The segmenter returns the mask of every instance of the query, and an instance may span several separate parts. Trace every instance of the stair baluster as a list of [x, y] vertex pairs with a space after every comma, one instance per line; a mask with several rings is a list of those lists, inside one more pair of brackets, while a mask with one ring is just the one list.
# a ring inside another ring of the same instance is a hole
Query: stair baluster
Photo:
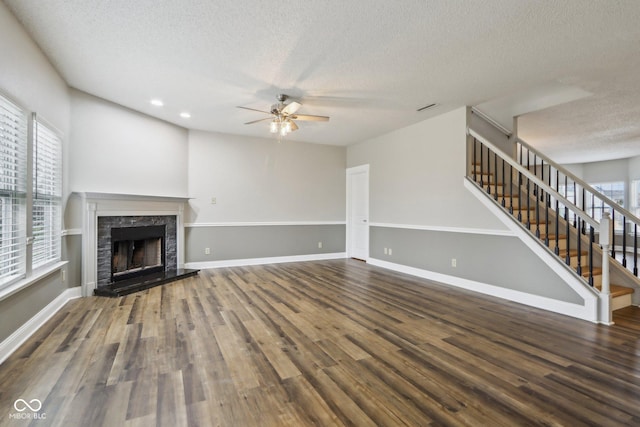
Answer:
[[637, 278], [638, 274], [638, 263], [637, 254], [638, 250], [637, 245], [638, 240], [637, 229], [637, 224], [634, 223], [634, 252], [633, 250], [634, 264], [633, 273]]
[[565, 217], [564, 217], [566, 224], [566, 232], [567, 240], [566, 251], [565, 260], [566, 264], [570, 265], [570, 226], [569, 211], [567, 206], [564, 206], [564, 213]]
[[622, 252], [622, 256], [623, 256], [622, 260], [622, 264], [626, 269], [627, 265], [626, 252], [627, 252], [626, 247], [627, 228], [627, 223], [626, 216], [623, 215], [623, 221]]
[[534, 187], [534, 194], [536, 194], [535, 216], [536, 227], [535, 234], [537, 238], [540, 238], [540, 225], [539, 204], [539, 188], [537, 184], [535, 184]]
[[580, 223], [581, 220], [579, 216], [576, 215], [577, 219], [576, 218], [577, 224], [577, 232], [578, 230], [577, 237], [577, 263], [576, 270], [577, 274], [581, 276], [582, 274], [582, 268], [581, 261], [582, 257], [581, 250], [582, 235]]
[[559, 202], [557, 198], [555, 200], [555, 239], [555, 244], [554, 253], [559, 256], [560, 255], [559, 242], [559, 216], [560, 218]]
[[501, 176], [502, 184], [502, 197], [501, 204], [503, 208], [506, 206], [505, 200], [506, 186], [505, 166], [505, 162], [504, 159], [500, 159], [502, 160], [502, 178]]
[[591, 287], [595, 286], [594, 285], [593, 270], [593, 247], [595, 243], [595, 237], [594, 228], [591, 224], [589, 227], [589, 255], [588, 253], [589, 259], [589, 271], [588, 282]]

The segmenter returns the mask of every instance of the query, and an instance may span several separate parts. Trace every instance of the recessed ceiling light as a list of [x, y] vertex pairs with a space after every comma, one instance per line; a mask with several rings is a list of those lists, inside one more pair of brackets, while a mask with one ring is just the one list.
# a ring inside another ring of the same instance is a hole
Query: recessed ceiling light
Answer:
[[159, 99], [152, 99], [150, 102], [152, 105], [161, 107], [162, 106], [164, 105], [163, 101]]
[[180, 112], [180, 117], [185, 118], [190, 118], [191, 116], [191, 114], [187, 112], [182, 112], [181, 114]]

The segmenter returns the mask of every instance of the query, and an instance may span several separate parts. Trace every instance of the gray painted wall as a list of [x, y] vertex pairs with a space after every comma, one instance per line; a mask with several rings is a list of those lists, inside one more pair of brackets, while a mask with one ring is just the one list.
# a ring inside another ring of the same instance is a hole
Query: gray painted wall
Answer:
[[56, 271], [50, 275], [40, 280], [36, 283], [5, 299], [0, 302], [0, 343], [7, 338], [63, 292], [66, 288], [62, 282], [60, 272]]
[[[373, 258], [492, 285], [572, 303], [582, 304], [584, 300], [570, 288], [516, 237], [506, 236], [404, 229], [381, 227], [371, 227], [370, 254]], [[392, 255], [384, 255], [384, 247], [392, 249]], [[452, 257], [456, 259], [456, 267], [451, 266]], [[503, 262], [506, 257], [510, 262]]]
[[[370, 218], [373, 225], [370, 230], [370, 256], [377, 259], [539, 295], [548, 296], [561, 300], [581, 303], [569, 286], [561, 282], [552, 269], [544, 264], [518, 238], [501, 236], [506, 227], [474, 197], [464, 188], [463, 180], [466, 170], [466, 107], [453, 111], [350, 147], [347, 152], [348, 167], [370, 163]], [[390, 224], [422, 226], [438, 229], [460, 229], [467, 232], [429, 231], [386, 227]], [[384, 255], [383, 247], [392, 248], [393, 256]], [[458, 268], [451, 268], [451, 258], [458, 259]]]
[[[200, 262], [270, 257], [334, 253], [340, 253], [345, 251], [345, 225], [270, 225], [268, 226], [232, 226], [210, 227], [187, 227], [186, 232], [186, 262]], [[210, 248], [211, 253], [206, 256], [204, 248]], [[318, 248], [318, 242], [322, 242], [322, 248]]]

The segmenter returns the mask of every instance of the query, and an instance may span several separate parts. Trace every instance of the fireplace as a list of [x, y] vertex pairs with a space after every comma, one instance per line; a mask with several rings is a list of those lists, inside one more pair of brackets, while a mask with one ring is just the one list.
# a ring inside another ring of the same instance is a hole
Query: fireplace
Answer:
[[104, 287], [139, 277], [143, 278], [149, 275], [177, 269], [176, 236], [177, 221], [175, 216], [104, 216], [98, 218], [97, 249], [97, 270], [98, 288]]
[[[180, 197], [88, 192], [72, 193], [68, 203], [81, 212], [82, 226], [82, 295], [121, 296], [198, 274], [198, 270], [184, 269], [184, 208], [189, 199]], [[135, 233], [128, 237], [120, 233]], [[164, 229], [164, 234], [157, 231]]]
[[166, 225], [158, 226], [126, 227], [117, 227], [111, 228], [111, 283], [158, 272], [163, 271], [165, 262], [165, 247]]

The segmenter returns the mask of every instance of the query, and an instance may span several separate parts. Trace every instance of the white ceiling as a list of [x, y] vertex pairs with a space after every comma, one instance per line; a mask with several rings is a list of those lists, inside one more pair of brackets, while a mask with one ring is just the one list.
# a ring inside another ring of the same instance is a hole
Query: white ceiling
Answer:
[[[254, 0], [215, 1], [199, 0], [4, 0], [71, 87], [188, 128], [255, 136], [269, 137], [267, 122], [247, 126], [242, 123], [264, 117], [236, 106], [267, 110], [280, 92], [302, 100], [301, 114], [331, 115], [330, 122], [299, 122], [300, 129], [286, 138], [306, 142], [346, 145], [370, 138], [464, 105], [482, 105], [483, 111], [491, 115], [523, 114], [519, 123], [519, 134], [558, 161], [570, 163], [640, 155], [640, 3], [636, 0], [585, 1], [469, 0], [318, 0], [269, 2]], [[149, 105], [150, 98], [161, 98], [166, 105], [160, 108]], [[417, 108], [436, 102], [440, 106], [420, 113]], [[190, 111], [191, 119], [179, 118], [180, 111]], [[542, 110], [530, 112], [533, 104]]]

